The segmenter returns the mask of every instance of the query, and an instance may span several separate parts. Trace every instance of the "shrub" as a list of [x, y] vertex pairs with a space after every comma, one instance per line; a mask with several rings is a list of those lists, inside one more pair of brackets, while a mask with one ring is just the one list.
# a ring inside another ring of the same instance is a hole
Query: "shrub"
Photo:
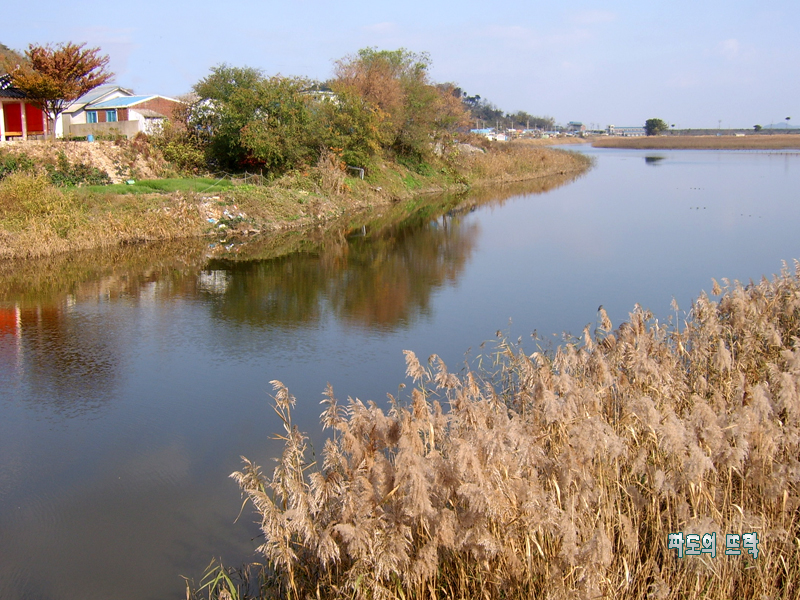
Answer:
[[55, 185], [61, 187], [87, 185], [106, 185], [112, 182], [106, 172], [98, 168], [80, 162], [71, 164], [63, 151], [58, 152], [56, 165], [46, 165], [45, 167], [51, 182]]
[[0, 154], [0, 180], [12, 173], [21, 172], [33, 172], [35, 168], [33, 160], [24, 153], [13, 153], [2, 151]]

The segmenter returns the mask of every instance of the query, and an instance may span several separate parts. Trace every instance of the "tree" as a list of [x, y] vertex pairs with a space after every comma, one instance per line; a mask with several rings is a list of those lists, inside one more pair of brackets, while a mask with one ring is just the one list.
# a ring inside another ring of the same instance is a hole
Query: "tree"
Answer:
[[223, 64], [213, 68], [208, 76], [196, 84], [193, 88], [199, 99], [193, 109], [189, 124], [203, 135], [207, 143], [212, 164], [226, 168], [260, 167], [276, 172], [281, 172], [305, 162], [312, 162], [318, 149], [312, 136], [311, 115], [308, 108], [309, 99], [302, 91], [309, 86], [306, 80], [279, 76], [265, 77], [260, 70], [248, 67], [233, 67]]
[[[109, 62], [109, 55], [99, 55], [100, 48], [84, 48], [85, 44], [78, 45], [68, 42], [53, 47], [49, 45], [43, 46], [31, 44], [25, 53], [25, 62], [13, 65], [3, 62], [11, 77], [13, 85], [25, 93], [27, 98], [37, 105], [53, 123], [69, 104], [91, 90], [107, 82], [113, 77], [113, 73], [106, 70]], [[53, 137], [55, 137], [55, 127], [53, 127]]]
[[25, 62], [25, 58], [17, 52], [9, 48], [4, 44], [0, 43], [0, 72], [5, 73], [14, 68], [21, 63]]
[[311, 108], [318, 129], [317, 136], [321, 145], [327, 148], [340, 149], [342, 159], [346, 164], [364, 167], [369, 165], [372, 157], [378, 154], [385, 141], [382, 137], [381, 122], [381, 113], [376, 107], [351, 90], [341, 89], [336, 95], [335, 100], [314, 103]]
[[662, 132], [667, 130], [668, 126], [666, 122], [661, 119], [656, 118], [652, 118], [647, 120], [644, 127], [646, 135], [649, 136], [659, 135]]
[[762, 130], [762, 126], [758, 124], [756, 125], [754, 125], [754, 130], [755, 132], [759, 132]]
[[383, 144], [402, 156], [420, 160], [440, 143], [453, 135], [458, 126], [468, 123], [466, 112], [454, 87], [449, 84], [437, 86], [430, 82], [428, 75], [430, 60], [426, 53], [415, 53], [402, 48], [391, 51], [367, 48], [359, 50], [355, 55], [347, 56], [336, 63], [336, 78], [332, 83], [333, 90], [338, 93], [347, 92], [361, 97], [366, 103], [374, 108], [379, 124], [379, 136]]

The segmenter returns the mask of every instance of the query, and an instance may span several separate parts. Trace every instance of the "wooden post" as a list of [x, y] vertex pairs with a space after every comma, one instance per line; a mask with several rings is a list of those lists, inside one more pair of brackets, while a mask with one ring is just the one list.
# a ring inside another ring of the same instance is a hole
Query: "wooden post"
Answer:
[[21, 113], [22, 135], [23, 141], [27, 141], [27, 127], [26, 110], [25, 101], [20, 102]]

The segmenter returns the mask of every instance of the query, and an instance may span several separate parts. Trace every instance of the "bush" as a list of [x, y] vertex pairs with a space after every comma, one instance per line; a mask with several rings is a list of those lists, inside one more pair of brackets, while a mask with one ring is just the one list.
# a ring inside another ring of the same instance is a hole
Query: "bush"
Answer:
[[34, 171], [35, 167], [33, 160], [24, 153], [12, 153], [4, 151], [0, 155], [0, 180], [13, 173], [20, 172], [26, 172], [30, 173]]
[[50, 181], [55, 185], [61, 187], [87, 185], [106, 185], [111, 183], [109, 175], [104, 171], [98, 168], [82, 163], [71, 164], [63, 151], [59, 151], [57, 158], [57, 164], [45, 166]]
[[178, 116], [178, 120], [169, 120], [162, 124], [149, 138], [149, 144], [161, 151], [164, 158], [177, 173], [190, 174], [197, 174], [207, 170], [207, 164], [205, 150], [199, 138], [187, 125], [188, 112], [182, 111]]
[[0, 183], [0, 207], [7, 218], [21, 218], [42, 217], [62, 213], [70, 208], [73, 203], [64, 193], [54, 187], [48, 176], [41, 173], [35, 174], [24, 172], [15, 172], [5, 177]]

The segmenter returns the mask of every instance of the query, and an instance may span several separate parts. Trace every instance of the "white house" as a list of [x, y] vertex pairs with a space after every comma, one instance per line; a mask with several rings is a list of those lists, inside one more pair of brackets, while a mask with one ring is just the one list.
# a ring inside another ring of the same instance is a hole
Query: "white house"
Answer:
[[123, 135], [131, 139], [139, 132], [150, 134], [156, 129], [157, 125], [165, 120], [173, 117], [175, 112], [183, 103], [178, 100], [158, 95], [136, 95], [130, 90], [116, 86], [101, 86], [77, 100], [62, 114], [60, 134], [74, 136]]
[[92, 90], [78, 99], [71, 103], [59, 117], [56, 123], [56, 136], [63, 137], [65, 133], [65, 127], [69, 128], [72, 124], [86, 124], [86, 120], [85, 107], [90, 104], [120, 97], [128, 97], [133, 96], [133, 91], [129, 89], [114, 85], [103, 85]]

